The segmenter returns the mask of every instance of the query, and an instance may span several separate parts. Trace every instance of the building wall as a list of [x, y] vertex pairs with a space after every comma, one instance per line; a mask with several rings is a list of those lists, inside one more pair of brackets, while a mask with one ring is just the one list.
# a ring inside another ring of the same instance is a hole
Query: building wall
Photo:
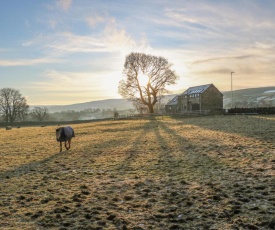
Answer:
[[166, 105], [165, 108], [166, 113], [177, 113], [178, 111], [178, 106], [176, 105]]
[[188, 111], [199, 110], [200, 100], [200, 94], [193, 94], [191, 95], [182, 95], [181, 98], [181, 103], [179, 103], [179, 110], [182, 111]]
[[223, 109], [223, 94], [213, 85], [211, 85], [201, 96], [202, 108], [200, 109], [205, 110], [219, 110]]
[[209, 110], [218, 110], [223, 109], [223, 94], [213, 85], [212, 85], [201, 94], [199, 94], [183, 95], [179, 96], [178, 111], [184, 111], [184, 112], [188, 111]]

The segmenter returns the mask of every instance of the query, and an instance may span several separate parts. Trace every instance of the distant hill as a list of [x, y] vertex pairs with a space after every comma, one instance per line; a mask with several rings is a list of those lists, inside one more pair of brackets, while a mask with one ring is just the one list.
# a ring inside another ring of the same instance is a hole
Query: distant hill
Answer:
[[[261, 107], [275, 106], [275, 85], [270, 87], [252, 88], [237, 90], [233, 90], [233, 107]], [[125, 99], [109, 99], [105, 100], [100, 100], [74, 104], [68, 105], [53, 105], [47, 106], [50, 113], [59, 112], [69, 110], [80, 111], [86, 109], [95, 109], [99, 108], [101, 110], [105, 109], [110, 109], [125, 110], [134, 108], [131, 102]], [[224, 98], [224, 108], [231, 108], [231, 91], [223, 92]], [[175, 96], [175, 93], [170, 95], [166, 95], [161, 99], [161, 104], [165, 104]]]
[[63, 111], [70, 110], [80, 111], [86, 109], [91, 109], [89, 108], [95, 109], [99, 108], [100, 110], [107, 109], [112, 109], [112, 111], [115, 107], [118, 110], [122, 110], [129, 109], [133, 108], [133, 107], [132, 103], [125, 99], [106, 99], [108, 100], [103, 100], [93, 101], [81, 103], [74, 104], [68, 105], [59, 105], [47, 106], [49, 110], [51, 113]]
[[[133, 104], [129, 101], [125, 99], [109, 99], [105, 100], [102, 100], [80, 103], [68, 105], [52, 105], [46, 107], [48, 108], [50, 113], [65, 111], [69, 110], [80, 111], [86, 109], [95, 109], [99, 108], [100, 110], [107, 109], [125, 110], [134, 108]], [[166, 95], [161, 101], [162, 104], [165, 104], [175, 96], [173, 95]]]
[[[270, 86], [272, 87], [251, 88], [238, 90], [234, 90], [233, 93], [233, 107], [240, 107], [238, 108], [245, 107], [266, 107], [275, 106], [275, 86]], [[228, 92], [223, 92], [224, 98], [224, 108], [230, 108], [231, 106], [231, 91], [226, 91]]]

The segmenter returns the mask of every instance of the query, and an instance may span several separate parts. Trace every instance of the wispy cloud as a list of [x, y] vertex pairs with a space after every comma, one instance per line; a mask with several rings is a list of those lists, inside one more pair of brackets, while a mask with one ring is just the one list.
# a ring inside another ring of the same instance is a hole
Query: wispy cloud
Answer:
[[29, 84], [28, 88], [38, 92], [41, 94], [49, 95], [41, 104], [63, 104], [70, 99], [70, 103], [77, 103], [85, 101], [103, 99], [109, 98], [113, 95], [117, 95], [117, 87], [118, 81], [115, 76], [120, 73], [115, 71], [111, 73], [107, 72], [96, 73], [92, 71], [88, 72], [74, 72], [51, 70], [47, 70], [38, 81], [34, 81]]
[[105, 15], [93, 14], [95, 15], [89, 16], [87, 17], [86, 20], [89, 26], [93, 28], [94, 27], [98, 25], [98, 24], [105, 23], [115, 23], [115, 18], [111, 17], [109, 17]]
[[57, 6], [61, 8], [62, 10], [67, 11], [70, 9], [72, 2], [72, 0], [58, 0], [57, 2]]
[[180, 39], [184, 39], [193, 45], [200, 45], [212, 47], [226, 46], [226, 44], [230, 44], [234, 46], [237, 44], [241, 46], [252, 42], [265, 41], [271, 42], [272, 41], [271, 37], [274, 37], [275, 17], [270, 7], [262, 7], [260, 2], [254, 1], [239, 1], [237, 5], [231, 2], [223, 1], [218, 4], [212, 1], [198, 1], [195, 8], [193, 2], [186, 2], [180, 5], [179, 7], [175, 6], [166, 7], [165, 12], [166, 18], [159, 21], [160, 25], [165, 25], [165, 22], [170, 27], [169, 31], [171, 35]]
[[17, 66], [29, 66], [41, 64], [52, 63], [60, 62], [60, 60], [47, 58], [39, 58], [37, 59], [30, 59], [12, 60], [0, 60], [0, 66], [6, 67]]
[[69, 32], [66, 32], [58, 34], [49, 39], [53, 40], [48, 44], [44, 45], [47, 47], [53, 50], [53, 51], [57, 51], [65, 53], [76, 52], [102, 52], [106, 51], [106, 48], [107, 44], [103, 41], [98, 38], [96, 38], [93, 36], [84, 36], [73, 34]]
[[50, 48], [53, 52], [64, 53], [62, 54], [71, 53], [87, 53], [100, 52], [109, 53], [116, 52], [120, 53], [124, 55], [132, 51], [139, 51], [151, 49], [145, 36], [139, 41], [135, 41], [125, 29], [117, 29], [115, 22], [112, 23], [108, 23], [102, 31], [97, 35], [94, 34], [90, 35], [80, 35], [74, 34], [70, 32], [66, 32], [57, 34], [52, 37], [50, 42], [44, 46]]
[[37, 87], [41, 90], [54, 91], [63, 91], [71, 92], [82, 91], [91, 90], [92, 86], [96, 80], [97, 84], [96, 87], [100, 81], [100, 77], [95, 76], [92, 72], [64, 72], [53, 70], [47, 70], [43, 75], [44, 80], [37, 81], [31, 83]]
[[255, 55], [243, 55], [241, 56], [227, 57], [223, 57], [211, 58], [203, 60], [199, 60], [191, 63], [192, 64], [199, 64], [211, 62], [218, 61], [236, 60], [246, 59], [250, 58], [259, 57]]

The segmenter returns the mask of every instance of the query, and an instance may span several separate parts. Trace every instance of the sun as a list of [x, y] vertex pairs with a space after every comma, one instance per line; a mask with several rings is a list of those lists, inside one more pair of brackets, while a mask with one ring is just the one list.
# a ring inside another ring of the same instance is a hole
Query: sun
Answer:
[[148, 76], [144, 75], [143, 73], [139, 73], [138, 78], [138, 79], [140, 86], [144, 87], [148, 84], [149, 80]]

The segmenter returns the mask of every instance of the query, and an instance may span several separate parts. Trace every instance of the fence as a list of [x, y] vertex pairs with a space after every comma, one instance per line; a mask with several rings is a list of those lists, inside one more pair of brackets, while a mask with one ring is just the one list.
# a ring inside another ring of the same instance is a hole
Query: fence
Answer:
[[117, 119], [154, 119], [158, 117], [162, 117], [167, 115], [166, 114], [156, 113], [152, 114], [133, 114], [123, 115], [119, 115]]
[[257, 114], [275, 114], [275, 107], [259, 107], [257, 108], [234, 108], [226, 110], [225, 114], [252, 114], [250, 115]]
[[181, 117], [184, 116], [200, 116], [212, 114], [210, 110], [203, 110], [201, 111], [189, 111], [177, 113], [162, 113], [144, 114], [136, 114], [122, 115], [118, 115], [118, 117], [114, 119], [151, 119], [162, 118], [165, 116]]

